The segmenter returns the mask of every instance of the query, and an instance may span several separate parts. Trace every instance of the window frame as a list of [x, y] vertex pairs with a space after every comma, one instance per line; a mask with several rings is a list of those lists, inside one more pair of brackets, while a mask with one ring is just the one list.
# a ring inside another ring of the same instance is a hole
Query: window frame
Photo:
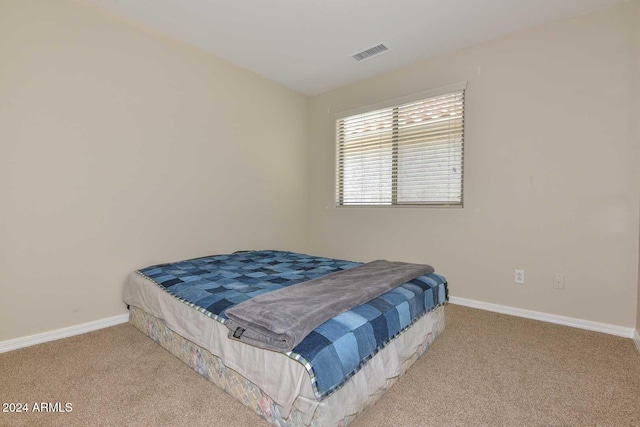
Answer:
[[[456, 83], [429, 90], [419, 92], [409, 95], [340, 112], [335, 114], [336, 130], [334, 145], [335, 152], [334, 161], [335, 172], [334, 177], [334, 207], [339, 208], [403, 208], [407, 207], [414, 208], [464, 208], [464, 150], [465, 130], [464, 123], [462, 129], [462, 159], [460, 198], [460, 203], [435, 202], [403, 203], [397, 203], [398, 183], [398, 135], [399, 131], [398, 118], [398, 112], [400, 107], [405, 104], [430, 98], [462, 91], [466, 99], [467, 81]], [[339, 164], [340, 160], [339, 137], [339, 121], [346, 118], [383, 109], [393, 109], [392, 146], [392, 161], [391, 204], [343, 204], [343, 194], [338, 192], [339, 181], [344, 183], [344, 177], [340, 178], [341, 169]], [[463, 116], [463, 123], [467, 120], [466, 101]]]

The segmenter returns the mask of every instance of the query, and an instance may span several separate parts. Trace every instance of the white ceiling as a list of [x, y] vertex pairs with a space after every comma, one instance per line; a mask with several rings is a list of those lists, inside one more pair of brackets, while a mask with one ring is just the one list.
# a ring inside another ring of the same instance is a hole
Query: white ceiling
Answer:
[[[269, 0], [87, 0], [104, 9], [203, 49], [306, 95], [314, 95], [421, 60], [469, 46], [485, 40], [545, 23], [586, 13], [625, 0]], [[384, 42], [391, 51], [358, 63], [350, 55]]]

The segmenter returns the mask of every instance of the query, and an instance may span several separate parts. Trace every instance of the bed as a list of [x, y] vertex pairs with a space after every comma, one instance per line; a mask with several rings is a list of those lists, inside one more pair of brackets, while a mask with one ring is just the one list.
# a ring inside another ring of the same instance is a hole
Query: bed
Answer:
[[431, 273], [417, 277], [361, 305], [332, 318], [315, 329], [289, 352], [269, 351], [228, 338], [226, 310], [252, 298], [279, 289], [357, 267], [360, 263], [282, 251], [263, 250], [212, 256], [149, 267], [130, 274], [125, 285], [123, 299], [130, 309], [130, 323], [203, 376], [224, 390], [274, 426], [346, 426], [359, 414], [379, 399], [393, 384], [427, 349], [444, 329], [444, 304], [448, 298], [447, 282], [442, 275]]

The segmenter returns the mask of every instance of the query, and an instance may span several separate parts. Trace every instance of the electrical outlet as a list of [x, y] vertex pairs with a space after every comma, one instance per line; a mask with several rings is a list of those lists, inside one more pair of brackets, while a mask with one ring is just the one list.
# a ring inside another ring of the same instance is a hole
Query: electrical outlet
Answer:
[[565, 275], [562, 273], [557, 273], [554, 275], [553, 288], [558, 289], [564, 289], [565, 281]]
[[515, 283], [520, 284], [524, 284], [525, 276], [524, 270], [515, 270]]

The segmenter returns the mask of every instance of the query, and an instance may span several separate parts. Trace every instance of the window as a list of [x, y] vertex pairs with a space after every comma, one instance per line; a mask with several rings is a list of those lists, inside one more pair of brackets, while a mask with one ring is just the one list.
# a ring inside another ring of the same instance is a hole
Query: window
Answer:
[[464, 100], [466, 82], [391, 102], [395, 105], [380, 105], [369, 107], [363, 112], [347, 112], [336, 120], [336, 206], [361, 206], [365, 205], [384, 206], [417, 206], [422, 205], [439, 206], [462, 206], [463, 176]]

